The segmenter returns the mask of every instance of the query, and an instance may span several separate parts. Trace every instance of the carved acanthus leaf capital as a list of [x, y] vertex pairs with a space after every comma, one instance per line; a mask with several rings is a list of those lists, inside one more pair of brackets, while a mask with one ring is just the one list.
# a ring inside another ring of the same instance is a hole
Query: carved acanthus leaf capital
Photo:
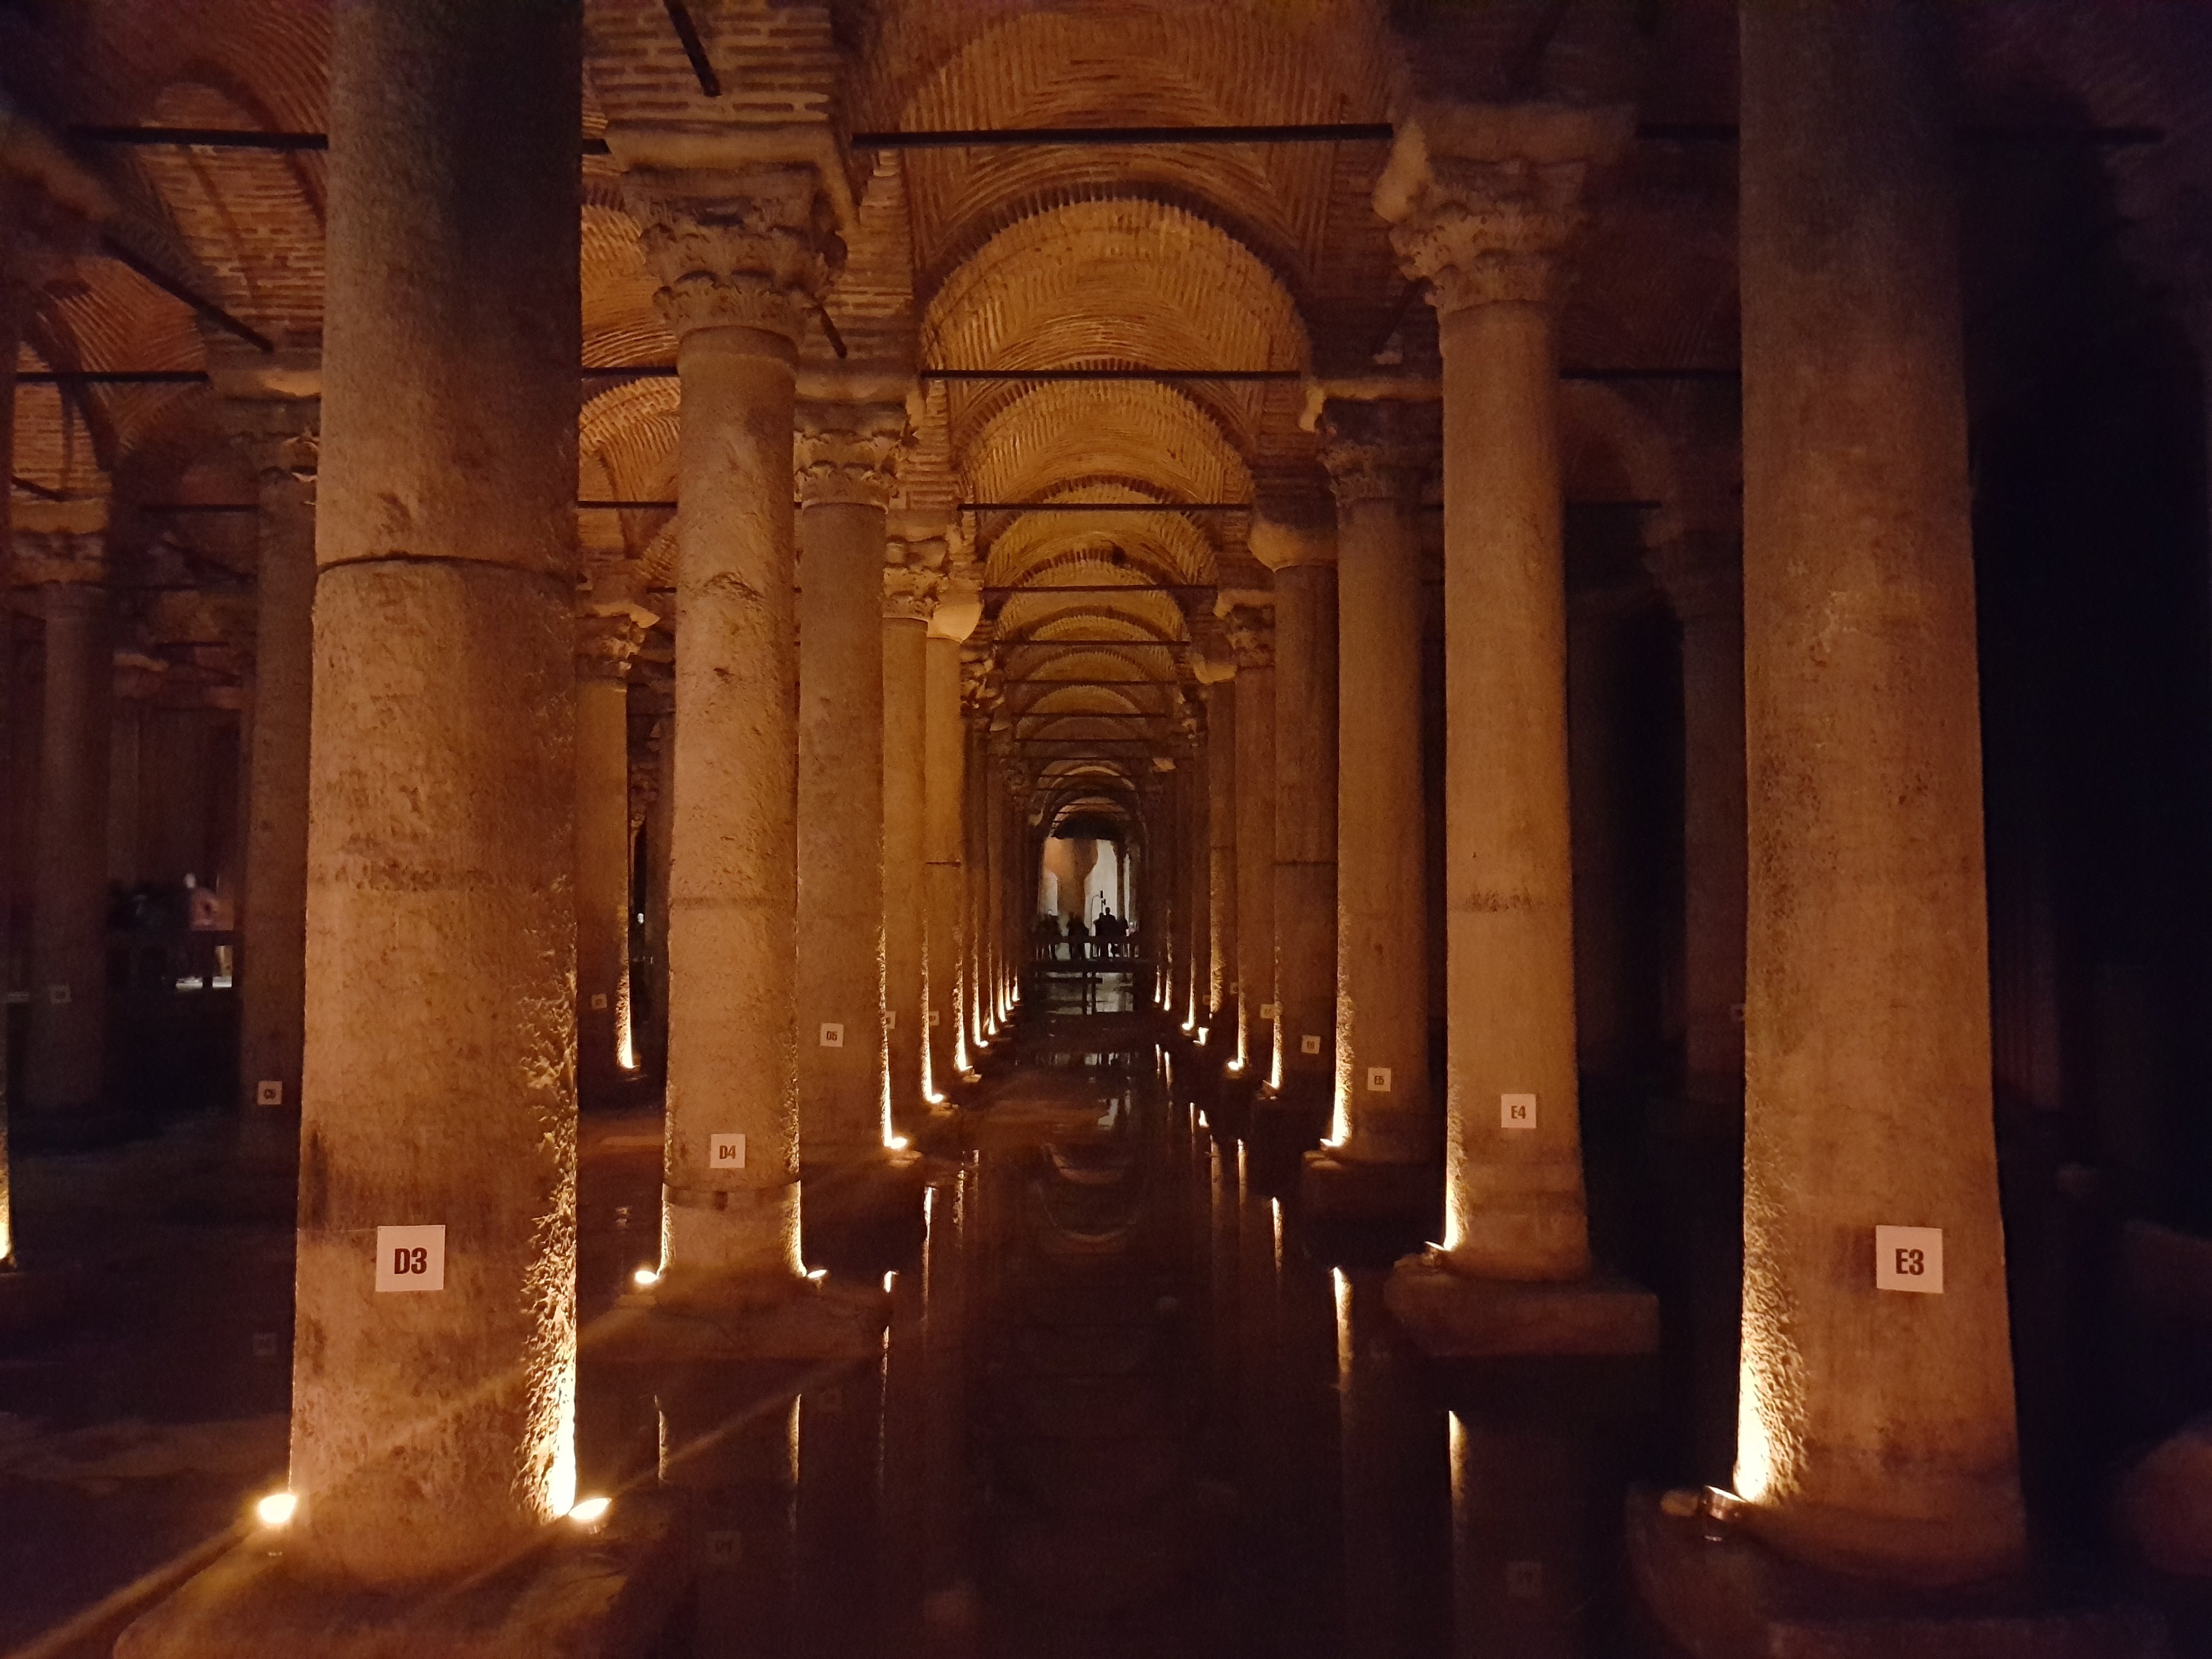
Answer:
[[1229, 610], [1222, 617], [1227, 644], [1239, 670], [1262, 670], [1273, 666], [1273, 630], [1272, 612], [1261, 607], [1239, 605]]
[[316, 399], [223, 399], [221, 405], [226, 435], [263, 487], [291, 483], [305, 485], [312, 492], [319, 462], [319, 401]]
[[794, 428], [794, 473], [797, 497], [801, 506], [848, 502], [882, 508], [889, 504], [907, 431], [906, 411], [903, 404], [808, 402], [797, 405]]
[[655, 306], [678, 338], [697, 329], [740, 326], [775, 333], [796, 343], [803, 334], [807, 318], [844, 262], [845, 245], [837, 233], [836, 207], [817, 169], [807, 163], [761, 164], [724, 171], [632, 171], [624, 179], [625, 198], [641, 227], [641, 242], [648, 266], [660, 283]]
[[627, 610], [611, 613], [594, 612], [580, 615], [575, 619], [574, 647], [575, 672], [579, 679], [626, 679], [630, 662], [642, 644], [647, 626]]
[[1486, 303], [1545, 303], [1553, 298], [1557, 257], [1583, 223], [1584, 189], [1592, 169], [1613, 159], [1632, 135], [1632, 118], [1625, 110], [1528, 106], [1458, 106], [1424, 112], [1401, 125], [1394, 153], [1375, 191], [1376, 210], [1391, 225], [1392, 243], [1407, 273], [1429, 283], [1431, 301], [1441, 316]]
[[1436, 405], [1395, 400], [1370, 401], [1332, 400], [1326, 405], [1320, 423], [1321, 456], [1340, 510], [1356, 501], [1393, 500], [1408, 503], [1417, 501], [1422, 479], [1440, 459], [1442, 431]]
[[942, 590], [943, 578], [938, 571], [917, 563], [887, 564], [884, 574], [884, 615], [886, 619], [928, 621], [935, 610]]

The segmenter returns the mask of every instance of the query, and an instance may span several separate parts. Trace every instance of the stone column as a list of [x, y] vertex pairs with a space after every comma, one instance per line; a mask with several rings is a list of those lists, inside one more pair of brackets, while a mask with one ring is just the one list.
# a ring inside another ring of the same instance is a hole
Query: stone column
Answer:
[[[1422, 799], [1421, 572], [1416, 521], [1419, 487], [1438, 442], [1433, 409], [1406, 402], [1338, 403], [1326, 409], [1323, 457], [1335, 489], [1339, 518], [1339, 762], [1337, 1068], [1330, 1138], [1324, 1154], [1308, 1154], [1310, 1171], [1340, 1165], [1426, 1166], [1435, 1153], [1437, 1121], [1428, 1073], [1427, 915], [1424, 814], [1408, 807]], [[1309, 1200], [1320, 1196], [1316, 1177], [1308, 1179]]]
[[1236, 979], [1238, 1006], [1237, 1042], [1231, 1071], [1256, 1085], [1267, 1082], [1273, 1064], [1275, 1022], [1274, 866], [1275, 856], [1275, 712], [1273, 623], [1270, 606], [1248, 603], [1233, 605], [1224, 614], [1229, 644], [1238, 666], [1237, 722], [1235, 749], [1237, 949]]
[[1405, 123], [1375, 198], [1408, 272], [1428, 282], [1443, 351], [1445, 502], [1448, 1136], [1445, 1265], [1457, 1274], [1504, 1280], [1576, 1280], [1590, 1270], [1578, 1129], [1565, 697], [1565, 630], [1553, 320], [1555, 257], [1576, 224], [1586, 171], [1617, 152], [1630, 135], [1626, 112], [1540, 106], [1426, 109]]
[[988, 1048], [995, 1027], [993, 1001], [994, 948], [988, 911], [988, 815], [990, 809], [988, 713], [981, 705], [987, 658], [976, 659], [972, 636], [963, 664], [964, 744], [963, 769], [963, 912], [968, 946], [964, 978], [965, 1036], [974, 1062]]
[[959, 967], [966, 948], [961, 901], [963, 876], [962, 810], [964, 786], [964, 730], [962, 712], [962, 645], [981, 617], [980, 594], [972, 582], [951, 582], [931, 617], [925, 649], [924, 693], [923, 836], [924, 885], [921, 895], [927, 902], [925, 949], [925, 1025], [932, 1101], [942, 1099], [967, 1073]]
[[[525, 1549], [573, 1498], [574, 1190], [572, 601], [577, 416], [580, 26], [574, 5], [453, 9], [434, 0], [389, 0], [337, 13], [330, 102], [330, 217], [308, 829], [305, 1030], [291, 1476], [301, 1504], [285, 1548], [285, 1570], [391, 1586], [473, 1571]], [[406, 1239], [442, 1263], [442, 1289], [390, 1296], [384, 1226], [441, 1227], [442, 1239]]]
[[655, 779], [653, 800], [646, 830], [647, 888], [644, 937], [651, 963], [653, 1012], [650, 1025], [650, 1047], [656, 1071], [665, 1085], [668, 1047], [669, 974], [668, 970], [669, 879], [672, 866], [675, 739], [673, 713], [665, 713], [654, 720], [651, 745]]
[[243, 1106], [299, 1110], [303, 1036], [307, 826], [320, 374], [319, 354], [247, 355], [210, 347], [211, 374], [234, 438], [256, 478], [258, 507], [253, 686], [246, 764], [248, 811], [244, 823], [246, 881], [239, 918], [240, 1085]]
[[1692, 1103], [1735, 1109], [1742, 1097], [1746, 864], [1743, 621], [1740, 549], [1735, 536], [1713, 531], [1685, 531], [1653, 548], [1646, 558], [1680, 623], [1684, 750], [1684, 927], [1685, 1094]]
[[[1741, 11], [1746, 708], [1749, 822], [1744, 1322], [1736, 1483], [1751, 1526], [1790, 1554], [1900, 1577], [1963, 1579], [2015, 1565], [2025, 1552], [1992, 1114], [1974, 590], [1949, 124], [1934, 62], [1933, 20], [1911, 7], [1824, 2], [1785, 12], [1749, 5]], [[1940, 1297], [1880, 1288], [1899, 1256], [1876, 1255], [1883, 1224], [1941, 1230], [1908, 1241]]]
[[1211, 835], [1208, 808], [1211, 784], [1210, 735], [1200, 722], [1194, 726], [1188, 750], [1179, 763], [1178, 777], [1184, 805], [1182, 855], [1183, 888], [1186, 896], [1183, 927], [1178, 932], [1185, 959], [1178, 977], [1179, 1010], [1184, 1028], [1194, 1030], [1205, 1021], [1211, 975]]
[[1273, 880], [1276, 1025], [1273, 1085], [1282, 1103], [1303, 1115], [1326, 1109], [1335, 1075], [1337, 931], [1337, 603], [1336, 542], [1334, 526], [1314, 514], [1296, 525], [1261, 516], [1253, 526], [1252, 551], [1274, 570], [1274, 733], [1276, 794]]
[[[13, 803], [0, 810], [0, 1272], [18, 1267], [15, 1247], [9, 1137], [11, 1048], [8, 998], [15, 988], [13, 901], [15, 890], [15, 810]], [[11, 489], [0, 492], [0, 778], [15, 790], [15, 632], [12, 603], [14, 545]], [[29, 308], [30, 294], [11, 269], [10, 249], [0, 246], [0, 460], [9, 464], [12, 476], [16, 375], [22, 324]]]
[[579, 1094], [587, 1104], [608, 1101], [635, 1071], [635, 1057], [623, 1052], [630, 994], [629, 952], [631, 864], [629, 829], [630, 787], [628, 745], [628, 666], [642, 641], [642, 622], [625, 607], [616, 612], [580, 616], [575, 623], [576, 728], [574, 765], [578, 1067]]
[[910, 1139], [925, 1115], [924, 987], [927, 925], [923, 830], [927, 722], [926, 686], [927, 627], [941, 587], [942, 543], [899, 544], [883, 571], [884, 793], [883, 927], [890, 1110], [896, 1135]]
[[1237, 927], [1236, 792], [1237, 690], [1233, 664], [1207, 688], [1209, 879], [1209, 975], [1202, 1015], [1209, 1032], [1209, 1048], [1217, 1060], [1235, 1055]]
[[800, 504], [798, 1045], [802, 1158], [807, 1164], [847, 1164], [881, 1158], [885, 1150], [884, 1044], [884, 577], [886, 510], [893, 482], [892, 461], [906, 426], [902, 403], [808, 403], [799, 410], [797, 477]]
[[792, 482], [795, 345], [837, 253], [826, 178], [811, 162], [768, 162], [732, 139], [726, 168], [694, 171], [714, 139], [617, 128], [609, 132], [660, 289], [657, 302], [678, 340], [682, 398], [675, 763], [670, 907], [670, 1006], [662, 1301], [749, 1300], [794, 1286], [800, 1273], [797, 1049], [797, 674]]
[[19, 506], [15, 512], [15, 580], [39, 589], [46, 630], [43, 725], [40, 752], [40, 795], [33, 854], [28, 1018], [24, 1074], [25, 1114], [46, 1118], [42, 1132], [67, 1139], [93, 1133], [105, 1102], [107, 790], [113, 672], [105, 574], [106, 501]]

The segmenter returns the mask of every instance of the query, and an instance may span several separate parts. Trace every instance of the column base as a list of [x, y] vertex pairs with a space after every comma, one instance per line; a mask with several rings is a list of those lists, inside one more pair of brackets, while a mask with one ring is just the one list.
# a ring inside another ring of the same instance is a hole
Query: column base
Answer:
[[1428, 1164], [1390, 1162], [1345, 1158], [1325, 1147], [1304, 1153], [1299, 1191], [1303, 1212], [1309, 1219], [1324, 1221], [1431, 1221], [1441, 1215], [1443, 1202], [1442, 1169]]
[[674, 1505], [659, 1493], [643, 1492], [620, 1498], [606, 1518], [588, 1531], [562, 1521], [549, 1524], [545, 1543], [505, 1569], [455, 1585], [436, 1584], [410, 1592], [344, 1588], [288, 1573], [284, 1554], [252, 1540], [234, 1548], [126, 1629], [115, 1644], [116, 1659], [237, 1659], [245, 1655], [280, 1655], [296, 1659], [625, 1659], [650, 1655], [673, 1616], [692, 1570]]
[[1657, 1494], [1641, 1488], [1629, 1494], [1626, 1543], [1636, 1589], [1645, 1610], [1675, 1643], [1698, 1659], [1764, 1659], [1784, 1652], [1795, 1659], [2160, 1659], [2167, 1651], [2162, 1622], [2147, 1609], [2075, 1595], [2045, 1575], [1940, 1592], [1816, 1569], [1790, 1560], [1712, 1514], [1691, 1493]]
[[880, 1285], [865, 1281], [842, 1281], [795, 1279], [787, 1285], [737, 1287], [726, 1298], [710, 1300], [696, 1295], [670, 1296], [653, 1289], [626, 1295], [588, 1334], [595, 1358], [615, 1362], [661, 1363], [734, 1360], [841, 1360], [872, 1358], [881, 1353], [882, 1334], [889, 1321], [890, 1297]]
[[1481, 1279], [1452, 1271], [1434, 1251], [1401, 1258], [1385, 1285], [1385, 1306], [1411, 1340], [1433, 1358], [1462, 1358], [1542, 1355], [1620, 1356], [1656, 1352], [1660, 1344], [1657, 1297], [1624, 1278], [1605, 1274], [1571, 1281], [1511, 1281]]

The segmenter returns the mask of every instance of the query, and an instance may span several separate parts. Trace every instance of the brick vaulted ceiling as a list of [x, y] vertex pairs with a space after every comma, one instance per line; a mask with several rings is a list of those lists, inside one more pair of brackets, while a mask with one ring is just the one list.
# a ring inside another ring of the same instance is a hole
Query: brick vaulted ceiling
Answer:
[[[688, 0], [722, 93], [703, 93], [661, 0], [588, 0], [585, 136], [639, 116], [824, 121], [841, 131], [1382, 123], [1428, 95], [1632, 100], [1645, 123], [1724, 126], [1734, 121], [1734, 8], [1715, 0]], [[1334, 374], [1423, 368], [1435, 351], [1428, 310], [1396, 269], [1369, 201], [1385, 147], [1371, 140], [1294, 144], [1037, 146], [854, 152], [849, 263], [826, 309], [852, 357], [919, 369], [1260, 368]], [[1297, 382], [994, 381], [927, 382], [902, 489], [908, 521], [951, 523], [954, 550], [991, 588], [994, 647], [1010, 678], [1132, 682], [1021, 693], [1016, 705], [1067, 714], [1066, 732], [1127, 731], [1081, 714], [1174, 713], [1189, 669], [1159, 643], [1189, 641], [1197, 588], [1264, 585], [1239, 514], [962, 514], [962, 501], [1218, 502], [1321, 493]], [[51, 129], [129, 125], [320, 132], [325, 107], [331, 0], [17, 0], [0, 7], [0, 91]], [[2116, 194], [2160, 282], [2212, 289], [2195, 179], [2212, 173], [2212, 93], [2172, 66], [2203, 62], [2212, 18], [2202, 7], [2019, 0], [1960, 14], [1969, 120], [2163, 129], [2164, 143], [2106, 154]], [[1599, 196], [1562, 323], [1562, 357], [1571, 368], [1727, 370], [1735, 358], [1734, 149], [1714, 134], [1643, 142]], [[325, 165], [318, 152], [75, 144], [120, 204], [111, 238], [274, 342], [312, 343], [320, 334]], [[15, 471], [18, 494], [113, 492], [118, 506], [249, 501], [203, 386], [21, 386]], [[1733, 482], [1734, 398], [1726, 385], [1656, 380], [1577, 388], [1565, 401], [1570, 495], [1653, 500], [1696, 513]], [[197, 370], [220, 331], [119, 259], [88, 257], [36, 307], [19, 363], [25, 369]], [[586, 155], [580, 240], [585, 365], [604, 368], [673, 362], [611, 159]], [[668, 379], [585, 378], [580, 500], [665, 502], [676, 494], [677, 389]], [[121, 513], [125, 555], [165, 580], [133, 616], [151, 645], [187, 591], [218, 602], [250, 585], [252, 537], [242, 514]], [[670, 512], [642, 507], [583, 514], [586, 559], [631, 569], [647, 593], [670, 583]]]

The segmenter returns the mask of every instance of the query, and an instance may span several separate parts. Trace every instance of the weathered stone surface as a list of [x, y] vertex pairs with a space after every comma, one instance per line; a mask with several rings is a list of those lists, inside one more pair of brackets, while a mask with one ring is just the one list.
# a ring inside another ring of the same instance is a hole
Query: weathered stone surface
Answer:
[[1620, 1355], [1656, 1352], [1660, 1341], [1657, 1297], [1624, 1279], [1599, 1274], [1560, 1282], [1516, 1281], [1470, 1275], [1433, 1251], [1401, 1259], [1393, 1271], [1385, 1291], [1387, 1306], [1416, 1345], [1436, 1358], [1476, 1358], [1516, 1355]]

